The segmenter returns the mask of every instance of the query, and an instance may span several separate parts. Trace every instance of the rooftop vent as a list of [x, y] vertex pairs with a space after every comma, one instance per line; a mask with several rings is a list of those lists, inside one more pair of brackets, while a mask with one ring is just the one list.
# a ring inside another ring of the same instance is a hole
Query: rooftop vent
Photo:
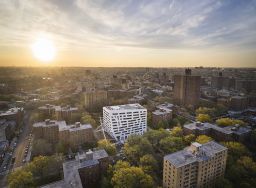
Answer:
[[93, 160], [93, 153], [90, 149], [87, 153], [86, 151], [86, 160]]
[[50, 119], [46, 119], [45, 121], [46, 125], [49, 125], [50, 123]]
[[76, 129], [78, 127], [80, 127], [81, 123], [80, 122], [76, 122], [75, 125]]
[[202, 127], [203, 125], [203, 123], [202, 123], [198, 121], [197, 123], [196, 121], [196, 126], [198, 127]]

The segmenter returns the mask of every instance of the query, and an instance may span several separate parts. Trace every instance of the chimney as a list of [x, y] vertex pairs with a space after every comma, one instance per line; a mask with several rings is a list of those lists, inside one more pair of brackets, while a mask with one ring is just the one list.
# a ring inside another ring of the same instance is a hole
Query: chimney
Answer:
[[90, 149], [87, 153], [86, 151], [86, 160], [93, 160], [93, 153]]
[[45, 122], [46, 125], [49, 125], [50, 123], [50, 119], [46, 119]]
[[76, 128], [80, 127], [81, 123], [80, 122], [76, 122], [75, 125]]
[[187, 68], [189, 69], [185, 69], [185, 75], [191, 75], [191, 69]]
[[197, 121], [196, 124], [197, 127], [199, 127], [203, 125], [204, 124], [199, 121]]
[[222, 77], [223, 73], [221, 72], [219, 72], [219, 76]]

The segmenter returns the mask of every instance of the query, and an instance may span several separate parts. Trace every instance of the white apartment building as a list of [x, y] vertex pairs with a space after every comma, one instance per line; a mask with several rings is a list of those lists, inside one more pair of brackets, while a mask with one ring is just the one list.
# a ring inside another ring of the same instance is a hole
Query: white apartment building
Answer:
[[104, 131], [105, 131], [116, 140], [121, 142], [123, 143], [128, 137], [130, 135], [134, 134], [141, 135], [147, 131], [147, 109], [142, 106], [141, 105], [136, 103], [137, 104], [130, 104], [115, 106], [109, 106], [103, 107], [103, 125]]

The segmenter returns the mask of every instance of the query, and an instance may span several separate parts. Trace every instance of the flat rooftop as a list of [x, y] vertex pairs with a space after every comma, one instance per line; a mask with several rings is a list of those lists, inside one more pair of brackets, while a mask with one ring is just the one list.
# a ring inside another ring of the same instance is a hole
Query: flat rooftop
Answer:
[[10, 109], [6, 111], [2, 111], [2, 113], [0, 110], [0, 116], [4, 116], [17, 114], [19, 111], [23, 111], [23, 108], [19, 108], [15, 107], [14, 108], [10, 108]]
[[45, 105], [37, 108], [40, 110], [49, 110], [51, 109], [57, 111], [76, 111], [79, 109], [76, 107], [71, 107], [67, 105], [68, 106], [59, 106], [48, 104]]
[[218, 126], [214, 124], [206, 123], [196, 122], [195, 122], [188, 124], [184, 125], [185, 128], [192, 130], [202, 130], [200, 131], [206, 130], [213, 129], [226, 134], [233, 134], [231, 133], [239, 134], [243, 134], [247, 133], [251, 131], [251, 128], [247, 126], [231, 126], [223, 127], [223, 128]]
[[176, 167], [181, 167], [188, 164], [195, 163], [193, 162], [205, 161], [209, 159], [215, 155], [215, 154], [225, 150], [227, 150], [227, 148], [221, 145], [216, 142], [212, 141], [209, 142], [201, 145], [199, 149], [199, 152], [195, 153], [192, 152], [191, 147], [187, 147], [183, 150], [176, 152], [172, 154], [166, 155], [164, 158], [164, 160], [168, 160], [170, 163]]
[[58, 126], [60, 132], [61, 131], [67, 130], [72, 131], [76, 131], [86, 129], [90, 129], [93, 127], [89, 124], [82, 124], [79, 122], [78, 122], [75, 124], [71, 125], [67, 125], [65, 121], [49, 120], [44, 120], [46, 121], [38, 122], [33, 124], [33, 127], [45, 127]]
[[[93, 153], [93, 159], [87, 160], [86, 157], [86, 152], [82, 152], [77, 154], [75, 160], [69, 161], [63, 163], [63, 167], [64, 179], [59, 181], [48, 184], [41, 187], [42, 188], [74, 188], [72, 187], [79, 188], [83, 188], [79, 172], [80, 167], [81, 168], [86, 168], [91, 166], [98, 165], [99, 163], [98, 159], [100, 159], [108, 156], [107, 152], [103, 149], [99, 150], [93, 151], [89, 151]], [[85, 159], [86, 160], [81, 160], [81, 159]]]
[[47, 127], [56, 126], [63, 127], [67, 126], [65, 121], [48, 120], [44, 120], [46, 121], [38, 122], [34, 123], [33, 126], [34, 127]]
[[152, 112], [152, 114], [157, 115], [163, 115], [170, 114], [171, 113], [171, 109], [170, 111], [168, 110], [169, 111], [163, 110], [156, 110]]
[[106, 106], [102, 108], [106, 108], [106, 109], [115, 111], [122, 110], [128, 110], [143, 109], [147, 109], [145, 108], [139, 104], [137, 103], [133, 104], [128, 104], [122, 105], [110, 106]]

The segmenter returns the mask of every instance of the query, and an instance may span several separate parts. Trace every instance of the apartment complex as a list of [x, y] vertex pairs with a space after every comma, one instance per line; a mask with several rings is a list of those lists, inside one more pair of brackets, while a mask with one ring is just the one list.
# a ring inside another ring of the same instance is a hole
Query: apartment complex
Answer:
[[78, 108], [74, 107], [66, 106], [57, 106], [49, 104], [44, 105], [46, 106], [42, 106], [38, 108], [39, 111], [44, 114], [48, 118], [53, 116], [54, 115], [55, 115], [57, 120], [63, 120], [67, 121], [71, 119], [72, 115], [72, 113], [74, 113], [78, 111]]
[[167, 122], [168, 122], [172, 119], [173, 109], [172, 111], [173, 105], [173, 104], [168, 103], [164, 103], [162, 104], [161, 104], [157, 106], [156, 105], [156, 110], [152, 112], [152, 121], [154, 125], [156, 125], [160, 122], [162, 121]]
[[4, 119], [10, 121], [15, 121], [18, 126], [22, 123], [22, 119], [24, 115], [24, 109], [22, 108], [15, 107], [13, 108], [8, 109], [10, 110], [4, 111], [0, 111], [0, 119]]
[[73, 125], [67, 125], [65, 121], [60, 121], [50, 120], [48, 119], [43, 122], [40, 122], [33, 124], [33, 131], [35, 135], [36, 138], [40, 138], [45, 139], [51, 143], [56, 143], [60, 141], [69, 145], [75, 147], [87, 142], [93, 142], [94, 138], [92, 126], [88, 124], [82, 124], [79, 122], [77, 122]]
[[163, 178], [163, 188], [196, 188], [213, 187], [217, 179], [224, 176], [226, 166], [227, 154], [227, 148], [213, 141], [211, 141], [202, 145], [196, 142], [191, 144], [192, 145], [182, 150], [164, 157]]
[[191, 69], [186, 69], [185, 74], [186, 75], [174, 75], [174, 98], [175, 102], [181, 105], [189, 106], [190, 105], [194, 106], [198, 104], [200, 96], [200, 90], [201, 76], [199, 76], [191, 75]]
[[105, 172], [109, 164], [109, 158], [107, 152], [103, 149], [99, 150], [92, 151], [90, 150], [86, 152], [82, 152], [77, 154], [74, 160], [68, 161], [64, 163], [63, 164], [63, 169], [64, 179], [59, 181], [48, 184], [41, 187], [42, 188], [73, 188], [73, 187], [77, 188], [90, 187], [98, 187], [101, 179], [101, 175]]
[[184, 125], [184, 129], [183, 130], [185, 135], [192, 134], [197, 135], [195, 136], [201, 135], [203, 134], [211, 137], [218, 141], [235, 141], [244, 142], [248, 138], [251, 133], [251, 127], [247, 126], [241, 126], [237, 125], [224, 127], [223, 128], [218, 126], [214, 124], [198, 122], [194, 122], [189, 124]]
[[141, 105], [136, 103], [137, 104], [130, 104], [115, 106], [109, 106], [103, 107], [103, 127], [106, 132], [116, 140], [122, 142], [122, 143], [127, 139], [129, 135], [138, 134], [136, 135], [141, 135], [147, 131], [147, 109], [142, 106]]
[[85, 102], [84, 105], [87, 110], [93, 110], [91, 109], [96, 108], [100, 106], [101, 106], [101, 107], [107, 104], [108, 94], [107, 96], [107, 91], [101, 90], [91, 90], [93, 91], [88, 91], [84, 93], [85, 98]]

